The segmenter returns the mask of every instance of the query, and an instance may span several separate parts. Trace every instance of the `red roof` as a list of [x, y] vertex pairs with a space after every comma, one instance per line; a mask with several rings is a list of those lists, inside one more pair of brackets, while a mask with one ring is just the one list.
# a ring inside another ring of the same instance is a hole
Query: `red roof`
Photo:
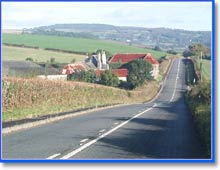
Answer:
[[159, 63], [149, 52], [144, 58], [145, 60], [149, 62], [149, 63], [153, 65], [154, 64], [159, 64]]
[[96, 76], [99, 77], [101, 76], [101, 72], [103, 71], [100, 70], [95, 70]]
[[126, 69], [115, 69], [111, 71], [113, 72], [112, 73], [116, 74], [118, 78], [119, 77], [127, 77], [128, 75], [128, 70]]
[[110, 63], [118, 62], [127, 63], [132, 61], [136, 59], [142, 58], [149, 62], [151, 64], [159, 64], [157, 60], [149, 53], [145, 54], [118, 54], [114, 55], [110, 61]]
[[87, 71], [85, 67], [86, 66], [84, 66], [81, 64], [67, 64], [69, 65], [65, 65], [62, 71], [63, 74], [68, 74], [66, 75], [71, 74], [75, 72]]
[[[112, 71], [112, 73], [113, 73], [118, 77], [127, 77], [128, 75], [128, 70], [126, 69], [115, 69], [110, 71]], [[100, 78], [101, 74], [104, 70], [95, 70], [95, 72], [98, 78], [99, 76]]]
[[147, 55], [145, 54], [116, 54], [111, 58], [110, 63], [118, 62], [127, 63], [131, 61], [136, 59], [143, 58]]

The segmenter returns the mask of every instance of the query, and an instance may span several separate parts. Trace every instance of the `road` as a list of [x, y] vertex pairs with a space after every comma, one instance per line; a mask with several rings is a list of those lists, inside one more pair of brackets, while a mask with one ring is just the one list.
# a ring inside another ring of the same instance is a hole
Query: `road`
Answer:
[[183, 59], [175, 59], [171, 66], [163, 89], [159, 95], [153, 102], [141, 104], [135, 104], [116, 107], [99, 111], [95, 111], [88, 114], [66, 119], [14, 133], [4, 135], [2, 141], [2, 155], [3, 159], [91, 159], [165, 159], [188, 159], [201, 158], [202, 156], [200, 143], [197, 137], [191, 115], [184, 103], [184, 93], [186, 89], [185, 80], [185, 72]]

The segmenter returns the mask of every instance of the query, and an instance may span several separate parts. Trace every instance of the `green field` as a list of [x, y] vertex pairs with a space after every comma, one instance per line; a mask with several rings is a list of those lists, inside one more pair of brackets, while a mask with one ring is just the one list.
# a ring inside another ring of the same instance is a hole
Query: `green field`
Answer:
[[84, 60], [86, 56], [82, 55], [72, 54], [57, 52], [50, 51], [39, 49], [22, 48], [18, 47], [2, 46], [2, 58], [4, 61], [17, 60], [24, 60], [29, 57], [33, 59], [34, 61], [39, 62], [46, 62], [47, 60], [50, 61], [50, 58], [55, 58], [55, 61], [61, 63], [70, 63], [74, 58], [76, 61], [77, 62], [82, 61]]
[[[202, 78], [205, 80], [211, 80], [211, 74], [212, 76], [211, 69], [211, 60], [202, 60]], [[197, 61], [197, 67], [200, 68], [200, 61], [201, 60]]]
[[202, 70], [202, 74], [203, 78], [205, 78], [207, 80], [211, 80], [211, 61], [209, 60], [203, 60]]
[[130, 46], [125, 44], [106, 41], [88, 39], [78, 38], [67, 37], [53, 36], [38, 35], [22, 34], [18, 35], [14, 34], [3, 34], [2, 39], [3, 43], [16, 44], [20, 45], [22, 44], [30, 46], [37, 46], [42, 49], [45, 48], [52, 48], [57, 49], [74, 51], [81, 52], [87, 52], [89, 53], [94, 52], [98, 49], [103, 49], [108, 51], [113, 54], [118, 53], [146, 53], [148, 52], [153, 54], [156, 58], [160, 58], [160, 57], [165, 55], [167, 53], [163, 52], [140, 48], [134, 46]]

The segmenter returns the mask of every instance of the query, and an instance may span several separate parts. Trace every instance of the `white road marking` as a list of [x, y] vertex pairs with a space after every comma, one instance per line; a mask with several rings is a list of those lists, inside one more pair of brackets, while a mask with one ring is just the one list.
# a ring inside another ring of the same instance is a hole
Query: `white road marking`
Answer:
[[81, 140], [80, 143], [83, 143], [89, 140], [88, 138]]
[[157, 103], [154, 103], [152, 107], [156, 107], [157, 105]]
[[62, 154], [59, 153], [57, 154], [55, 154], [45, 159], [53, 159], [58, 156]]
[[67, 159], [73, 156], [87, 148], [101, 139], [114, 132], [115, 131], [128, 123], [132, 120], [151, 110], [154, 108], [151, 108], [153, 107], [149, 108], [146, 110], [138, 114], [126, 121], [112, 129], [103, 134], [95, 139], [89, 142], [75, 150], [74, 150], [66, 155], [65, 155], [59, 159]]
[[120, 124], [119, 123], [119, 122], [115, 122], [114, 125]]
[[182, 60], [179, 60], [178, 66], [176, 79], [174, 89], [172, 96], [170, 100], [170, 102], [172, 102], [174, 98], [176, 90], [177, 82], [179, 75], [178, 77], [180, 68], [180, 61]]

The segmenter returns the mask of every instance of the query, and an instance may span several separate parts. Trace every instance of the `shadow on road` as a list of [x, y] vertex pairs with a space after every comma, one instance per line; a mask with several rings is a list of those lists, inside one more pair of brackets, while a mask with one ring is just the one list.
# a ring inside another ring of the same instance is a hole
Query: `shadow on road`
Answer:
[[[111, 151], [113, 155], [120, 155], [119, 158], [130, 158], [131, 154], [133, 158], [165, 158], [184, 159], [203, 158], [202, 149], [195, 130], [191, 115], [186, 106], [182, 97], [177, 101], [170, 104], [169, 107], [165, 105], [159, 106], [137, 118], [132, 119], [130, 123], [118, 130], [120, 133], [114, 132], [109, 138], [108, 136], [100, 140], [103, 147], [112, 147]], [[116, 121], [124, 121], [127, 120], [123, 117], [119, 118], [113, 117]]]

